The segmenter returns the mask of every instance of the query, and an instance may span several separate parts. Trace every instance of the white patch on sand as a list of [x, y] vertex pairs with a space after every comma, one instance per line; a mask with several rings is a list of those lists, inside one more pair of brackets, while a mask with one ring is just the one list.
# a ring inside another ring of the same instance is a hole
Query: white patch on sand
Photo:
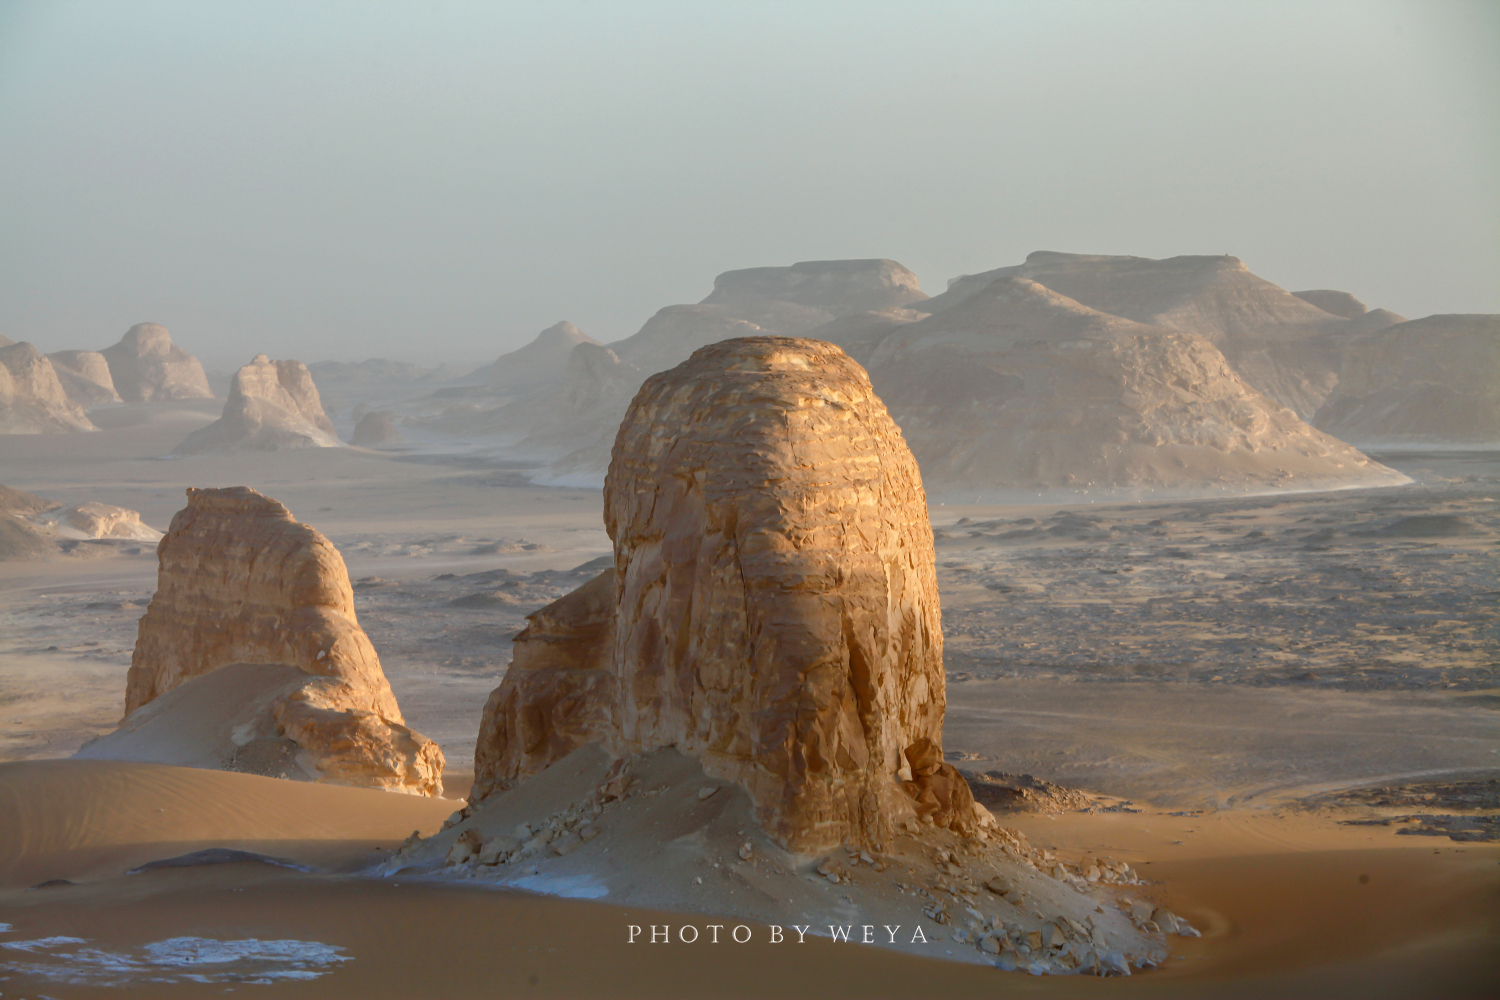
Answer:
[[581, 875], [565, 875], [535, 874], [507, 880], [502, 884], [511, 887], [562, 898], [595, 899], [607, 896], [609, 891], [606, 886], [590, 877]]
[[141, 983], [174, 983], [178, 982], [271, 984], [280, 981], [317, 979], [337, 963], [351, 960], [340, 947], [311, 941], [242, 939], [225, 941], [195, 937], [178, 937], [150, 943], [139, 949], [108, 951], [96, 948], [61, 951], [64, 947], [88, 943], [85, 939], [61, 936], [27, 941], [5, 943], [2, 947], [31, 954], [44, 961], [9, 964], [13, 970], [45, 981], [77, 985], [120, 986]]

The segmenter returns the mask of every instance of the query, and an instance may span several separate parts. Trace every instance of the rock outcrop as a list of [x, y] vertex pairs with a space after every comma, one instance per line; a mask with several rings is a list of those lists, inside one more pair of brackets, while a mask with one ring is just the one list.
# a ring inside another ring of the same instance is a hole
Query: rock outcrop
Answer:
[[1367, 306], [1355, 296], [1347, 292], [1327, 289], [1292, 291], [1294, 296], [1305, 301], [1330, 314], [1352, 320], [1364, 315], [1369, 311]]
[[51, 547], [48, 535], [37, 526], [34, 518], [60, 507], [56, 502], [0, 484], [0, 561], [27, 560], [45, 557]]
[[121, 398], [115, 389], [107, 361], [101, 352], [80, 350], [67, 350], [51, 353], [47, 355], [64, 390], [69, 399], [85, 408], [121, 402]]
[[272, 664], [295, 668], [307, 676], [296, 689], [277, 698], [271, 708], [279, 734], [295, 743], [305, 766], [324, 780], [433, 795], [441, 793], [442, 752], [434, 743], [406, 728], [377, 656], [355, 616], [352, 590], [342, 558], [332, 544], [314, 529], [295, 520], [283, 505], [249, 488], [188, 489], [188, 506], [178, 513], [157, 549], [160, 564], [158, 589], [141, 621], [128, 677], [125, 708], [127, 718], [171, 690], [230, 664]]
[[840, 842], [886, 844], [901, 823], [921, 815], [944, 827], [973, 831], [990, 821], [939, 751], [945, 699], [941, 631], [931, 533], [918, 466], [861, 368], [833, 344], [792, 338], [756, 337], [710, 345], [673, 369], [647, 379], [618, 430], [605, 491], [606, 527], [615, 545], [615, 569], [535, 615], [517, 641], [516, 663], [488, 703], [476, 756], [475, 802], [534, 773], [586, 742], [600, 741], [619, 754], [671, 746], [698, 760], [707, 773], [746, 788], [762, 827], [784, 847], [809, 851]]
[[191, 455], [209, 452], [244, 450], [268, 451], [320, 447], [339, 447], [341, 443], [331, 422], [323, 410], [317, 389], [306, 366], [295, 360], [272, 360], [262, 353], [236, 373], [220, 419], [192, 433], [173, 451], [177, 455]]
[[874, 350], [869, 375], [911, 444], [931, 494], [964, 501], [1017, 489], [1076, 488], [1103, 493], [1171, 489], [1251, 489], [1397, 483], [1406, 479], [1309, 425], [1247, 384], [1207, 339], [1181, 330], [1143, 324], [1092, 309], [1024, 277], [1001, 277], [929, 318], [893, 329]]
[[95, 429], [79, 404], [68, 397], [50, 360], [27, 341], [0, 346], [0, 433], [11, 434], [53, 433]]
[[1343, 439], [1371, 446], [1471, 446], [1500, 444], [1500, 314], [1435, 315], [1387, 327], [1349, 343], [1338, 387], [1314, 419], [1316, 426]]
[[502, 355], [495, 361], [476, 370], [462, 380], [466, 384], [484, 385], [496, 389], [532, 388], [538, 385], [561, 382], [567, 369], [572, 351], [580, 344], [598, 345], [597, 341], [569, 322], [562, 321], [540, 332], [534, 340], [520, 348]]
[[157, 543], [164, 534], [144, 524], [139, 512], [118, 506], [94, 502], [89, 502], [56, 510], [47, 516], [54, 523], [62, 537], [77, 539], [114, 539]]
[[195, 357], [173, 344], [166, 328], [156, 323], [142, 323], [131, 327], [120, 341], [102, 352], [107, 361], [114, 388], [124, 402], [139, 403], [214, 397], [201, 364]]
[[388, 412], [381, 410], [366, 412], [359, 420], [351, 433], [351, 444], [359, 447], [376, 449], [395, 446], [404, 442], [404, 437]]

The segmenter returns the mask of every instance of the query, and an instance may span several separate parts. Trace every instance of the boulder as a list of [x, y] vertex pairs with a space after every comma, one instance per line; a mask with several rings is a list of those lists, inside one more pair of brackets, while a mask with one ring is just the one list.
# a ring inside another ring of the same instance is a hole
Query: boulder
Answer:
[[178, 513], [158, 547], [159, 587], [140, 623], [127, 681], [126, 718], [176, 688], [231, 664], [270, 664], [293, 668], [305, 675], [294, 688], [279, 694], [269, 709], [281, 734], [293, 741], [322, 780], [440, 795], [443, 756], [437, 745], [406, 728], [376, 654], [355, 616], [352, 590], [342, 558], [332, 544], [312, 527], [297, 522], [283, 505], [247, 487], [188, 490], [188, 506]]
[[159, 324], [142, 323], [131, 327], [120, 341], [102, 352], [107, 362], [114, 389], [125, 402], [138, 403], [214, 397], [203, 369], [197, 359], [172, 343], [168, 330]]
[[115, 389], [106, 358], [101, 352], [78, 350], [68, 350], [51, 353], [47, 355], [68, 398], [84, 408], [121, 402], [121, 398]]
[[68, 397], [50, 360], [27, 341], [0, 346], [0, 433], [11, 434], [53, 433], [95, 429], [79, 404]]
[[848, 840], [878, 846], [920, 816], [965, 833], [994, 821], [974, 803], [962, 778], [941, 762], [941, 729], [945, 698], [941, 629], [931, 533], [918, 466], [861, 368], [834, 345], [792, 337], [753, 337], [710, 345], [670, 371], [647, 378], [619, 428], [605, 489], [606, 527], [614, 543], [615, 568], [537, 614], [516, 642], [515, 665], [490, 699], [476, 751], [475, 801], [511, 786], [588, 742], [601, 742], [619, 755], [671, 746], [697, 760], [709, 776], [738, 783], [749, 793], [761, 826], [785, 848], [807, 852]]
[[240, 450], [270, 451], [319, 447], [339, 447], [341, 443], [331, 422], [323, 410], [318, 391], [306, 366], [295, 360], [272, 360], [262, 353], [236, 373], [220, 419], [190, 434], [173, 452], [180, 455]]

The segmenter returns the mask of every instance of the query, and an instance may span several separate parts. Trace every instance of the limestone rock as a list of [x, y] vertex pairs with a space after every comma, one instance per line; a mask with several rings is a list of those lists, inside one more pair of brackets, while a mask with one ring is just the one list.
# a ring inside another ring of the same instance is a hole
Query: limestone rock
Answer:
[[134, 540], [158, 543], [164, 534], [144, 524], [136, 511], [108, 504], [90, 502], [61, 509], [51, 514], [48, 519], [56, 523], [62, 538], [110, 539]]
[[574, 348], [580, 344], [598, 345], [597, 341], [569, 322], [562, 321], [540, 332], [534, 340], [520, 348], [502, 355], [495, 361], [476, 370], [463, 379], [464, 383], [490, 386], [496, 388], [529, 388], [536, 385], [561, 381], [565, 374]]
[[95, 429], [79, 404], [68, 398], [50, 360], [29, 343], [19, 342], [0, 347], [0, 433], [11, 434], [52, 433]]
[[360, 418], [351, 435], [351, 445], [367, 448], [383, 448], [401, 444], [405, 439], [387, 411], [375, 410], [366, 413]]
[[34, 522], [34, 517], [59, 508], [56, 502], [0, 484], [0, 561], [37, 559], [45, 556], [50, 548], [48, 535]]
[[159, 570], [158, 589], [140, 622], [128, 680], [125, 710], [127, 714], [184, 681], [230, 663], [279, 663], [347, 683], [359, 700], [350, 705], [398, 722], [403, 720], [372, 645], [356, 621], [351, 584], [339, 551], [314, 528], [297, 522], [282, 504], [245, 486], [220, 489], [188, 489], [188, 505], [176, 514], [158, 548]]
[[213, 397], [200, 361], [172, 343], [167, 328], [155, 323], [142, 323], [131, 327], [120, 341], [102, 352], [107, 361], [114, 388], [125, 402], [137, 403]]
[[1335, 290], [1322, 289], [1291, 292], [1295, 296], [1330, 314], [1353, 320], [1369, 312], [1367, 306], [1351, 293]]
[[1177, 488], [1236, 490], [1403, 482], [1404, 478], [1373, 462], [1352, 447], [1313, 428], [1248, 385], [1207, 339], [1185, 331], [1144, 324], [1094, 310], [1024, 277], [999, 277], [954, 305], [889, 332], [873, 352], [869, 375], [911, 444], [931, 494], [968, 501], [1003, 490], [1066, 487], [1125, 492]]
[[121, 398], [115, 389], [106, 358], [100, 352], [80, 350], [68, 350], [51, 353], [47, 355], [68, 398], [84, 408], [121, 402]]
[[[791, 338], [758, 337], [711, 344], [674, 369], [648, 378], [619, 428], [605, 490], [606, 527], [615, 545], [615, 569], [536, 615], [517, 643], [516, 664], [489, 701], [476, 754], [476, 800], [541, 769], [583, 743], [601, 741], [620, 754], [672, 746], [699, 761], [707, 774], [745, 787], [762, 826], [784, 847], [810, 851], [843, 841], [882, 844], [937, 796], [932, 771], [901, 781], [909, 748], [923, 760], [939, 748], [945, 696], [940, 618], [927, 507], [915, 461], [862, 369], [832, 344]], [[944, 773], [946, 801], [925, 813], [960, 831], [973, 832], [992, 819], [973, 804], [961, 777]]]
[[1500, 316], [1483, 314], [1435, 315], [1390, 326], [1349, 343], [1339, 385], [1315, 418], [1316, 426], [1340, 438], [1369, 445], [1493, 445], [1500, 441]]
[[159, 586], [141, 622], [127, 680], [126, 718], [171, 691], [231, 664], [272, 664], [296, 669], [306, 676], [290, 690], [278, 692], [270, 708], [280, 737], [292, 740], [303, 763], [321, 780], [440, 795], [443, 755], [435, 743], [407, 729], [374, 650], [357, 621], [347, 572], [338, 551], [316, 530], [295, 521], [283, 505], [248, 488], [188, 489], [188, 506], [178, 513], [158, 548]]
[[306, 366], [295, 360], [272, 360], [262, 353], [236, 373], [220, 419], [192, 433], [174, 450], [174, 454], [189, 455], [219, 451], [246, 450], [268, 451], [318, 447], [337, 447], [341, 445], [333, 426], [323, 410], [317, 389]]

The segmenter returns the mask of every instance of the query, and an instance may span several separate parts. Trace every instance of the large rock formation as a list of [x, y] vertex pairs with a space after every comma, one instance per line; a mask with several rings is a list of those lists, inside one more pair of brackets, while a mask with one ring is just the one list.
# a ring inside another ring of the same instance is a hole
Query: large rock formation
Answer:
[[1485, 314], [1437, 315], [1394, 325], [1349, 343], [1339, 386], [1313, 420], [1318, 427], [1341, 438], [1370, 446], [1494, 445], [1500, 442], [1500, 316]]
[[1181, 330], [1147, 325], [1091, 309], [1027, 278], [1001, 276], [932, 317], [891, 330], [873, 352], [869, 375], [911, 444], [931, 493], [964, 501], [1006, 490], [1063, 487], [1109, 490], [1305, 488], [1404, 482], [1405, 478], [1373, 462], [1353, 448], [1318, 431], [1247, 384], [1207, 339]]
[[84, 408], [121, 402], [121, 398], [115, 389], [106, 358], [100, 352], [80, 350], [68, 350], [51, 353], [47, 355], [68, 398]]
[[443, 753], [434, 743], [406, 728], [375, 651], [356, 620], [351, 587], [341, 555], [318, 531], [297, 522], [283, 505], [249, 488], [188, 489], [188, 506], [177, 514], [159, 546], [159, 586], [141, 622], [128, 676], [125, 706], [127, 730], [131, 715], [171, 690], [232, 664], [274, 664], [299, 669], [306, 678], [270, 705], [278, 737], [293, 741], [306, 771], [322, 779], [427, 794], [440, 794]]
[[388, 412], [381, 410], [366, 412], [359, 420], [351, 433], [351, 443], [358, 447], [377, 449], [398, 446], [404, 441], [404, 437]]
[[615, 546], [615, 569], [537, 614], [518, 640], [515, 663], [489, 701], [476, 754], [475, 801], [541, 769], [584, 743], [599, 740], [619, 754], [671, 746], [699, 760], [706, 772], [747, 789], [761, 824], [783, 846], [808, 851], [843, 841], [886, 844], [900, 820], [918, 814], [955, 829], [973, 830], [988, 819], [939, 750], [945, 696], [940, 622], [930, 526], [917, 465], [862, 369], [832, 344], [791, 338], [759, 337], [717, 343], [644, 383], [619, 430], [606, 486], [606, 526]]
[[341, 443], [331, 422], [323, 410], [317, 389], [306, 366], [295, 360], [272, 360], [262, 353], [236, 373], [220, 419], [190, 434], [173, 452], [182, 456], [218, 451], [253, 450], [267, 451], [319, 447], [338, 447]]
[[0, 346], [0, 434], [23, 434], [63, 432], [95, 429], [79, 404], [68, 398], [50, 360], [29, 343], [21, 342]]
[[102, 352], [107, 361], [114, 388], [125, 402], [137, 403], [213, 397], [200, 361], [173, 344], [166, 328], [156, 323], [142, 323], [131, 327], [120, 341]]
[[472, 372], [461, 381], [467, 384], [482, 385], [497, 389], [531, 388], [538, 385], [558, 382], [564, 377], [572, 351], [579, 344], [598, 345], [597, 341], [569, 322], [562, 321], [540, 332], [534, 340], [520, 348], [502, 355], [495, 361]]

